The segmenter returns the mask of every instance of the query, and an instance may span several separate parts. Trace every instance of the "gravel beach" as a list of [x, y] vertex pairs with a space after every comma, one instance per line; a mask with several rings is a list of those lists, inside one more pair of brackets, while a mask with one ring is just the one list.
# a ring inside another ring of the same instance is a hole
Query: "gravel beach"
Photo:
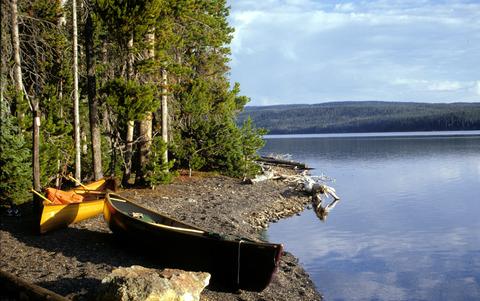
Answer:
[[[88, 300], [95, 299], [95, 292], [103, 278], [116, 268], [137, 265], [154, 268], [164, 268], [155, 265], [140, 254], [124, 249], [114, 237], [101, 216], [40, 236], [32, 232], [31, 206], [24, 206], [21, 217], [12, 217], [0, 212], [0, 269], [11, 273], [31, 282], [74, 300]], [[146, 207], [214, 232], [233, 234], [254, 239], [262, 239], [262, 234], [269, 223], [295, 214], [303, 210], [310, 202], [309, 198], [281, 181], [268, 181], [251, 185], [242, 183], [239, 179], [207, 174], [194, 174], [193, 178], [180, 175], [172, 184], [159, 186], [155, 190], [145, 189], [133, 189], [123, 190], [118, 193]], [[278, 271], [269, 287], [260, 293], [244, 291], [229, 293], [205, 289], [200, 300], [290, 300], [322, 300], [321, 296], [316, 290], [314, 285], [293, 254], [284, 252]]]

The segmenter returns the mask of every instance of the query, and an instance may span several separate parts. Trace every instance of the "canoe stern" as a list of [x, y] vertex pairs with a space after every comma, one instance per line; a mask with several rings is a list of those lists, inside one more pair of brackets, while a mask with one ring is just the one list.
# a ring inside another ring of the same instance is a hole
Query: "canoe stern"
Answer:
[[104, 206], [104, 198], [99, 200], [89, 201], [81, 203], [77, 203], [65, 205], [43, 205], [40, 221], [40, 233], [45, 233], [49, 231], [63, 227], [67, 227], [69, 225], [101, 214]]

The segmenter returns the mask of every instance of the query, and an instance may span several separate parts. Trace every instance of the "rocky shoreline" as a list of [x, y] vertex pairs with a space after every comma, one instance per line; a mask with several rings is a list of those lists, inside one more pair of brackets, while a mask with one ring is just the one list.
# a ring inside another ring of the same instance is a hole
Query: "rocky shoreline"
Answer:
[[[115, 268], [136, 265], [154, 268], [153, 264], [139, 254], [123, 248], [114, 238], [101, 216], [40, 236], [32, 233], [28, 207], [23, 209], [23, 217], [10, 217], [0, 212], [0, 268], [33, 283], [75, 300], [91, 300], [102, 279]], [[261, 239], [262, 233], [269, 223], [299, 213], [310, 202], [309, 198], [281, 181], [267, 181], [252, 185], [244, 184], [240, 180], [216, 175], [196, 174], [192, 177], [180, 176], [172, 184], [160, 186], [155, 190], [137, 189], [123, 190], [121, 194], [149, 208], [214, 232], [235, 234], [253, 239]], [[261, 293], [242, 291], [229, 293], [207, 289], [202, 293], [201, 300], [318, 300], [322, 299], [309, 277], [292, 254], [285, 251], [278, 270], [270, 286]]]

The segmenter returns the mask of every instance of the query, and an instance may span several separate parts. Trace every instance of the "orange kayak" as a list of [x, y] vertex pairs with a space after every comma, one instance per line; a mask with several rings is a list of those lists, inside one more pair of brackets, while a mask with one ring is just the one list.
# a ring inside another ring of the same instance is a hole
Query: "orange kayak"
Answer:
[[82, 187], [77, 187], [68, 191], [64, 191], [52, 188], [46, 188], [46, 194], [50, 202], [45, 200], [43, 203], [40, 221], [40, 233], [45, 233], [52, 230], [68, 226], [73, 223], [93, 217], [102, 213], [103, 209], [105, 194], [108, 190], [116, 191], [116, 183], [114, 179], [108, 178], [93, 182]]

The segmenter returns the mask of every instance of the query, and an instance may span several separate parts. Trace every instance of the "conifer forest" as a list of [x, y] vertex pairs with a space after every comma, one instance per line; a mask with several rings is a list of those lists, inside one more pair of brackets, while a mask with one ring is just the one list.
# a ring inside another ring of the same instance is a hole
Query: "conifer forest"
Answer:
[[178, 169], [215, 171], [234, 176], [243, 176], [256, 172], [256, 167], [252, 162], [256, 152], [262, 145], [262, 130], [254, 128], [249, 119], [237, 126], [236, 118], [249, 100], [247, 96], [241, 96], [239, 84], [230, 84], [228, 66], [233, 29], [227, 22], [229, 9], [225, 0], [1, 0], [1, 66], [0, 199], [2, 203], [21, 203], [32, 199], [30, 188], [40, 191], [44, 187], [61, 187], [66, 175], [70, 174], [83, 182], [109, 176], [118, 176], [124, 186], [152, 187], [169, 181]]
[[267, 129], [270, 134], [304, 134], [327, 133], [351, 133], [384, 132], [433, 131], [471, 131], [480, 129], [480, 103], [428, 103], [372, 101], [343, 101], [341, 102], [329, 102], [314, 104], [297, 104], [255, 107], [249, 106], [239, 114], [237, 121], [240, 124], [250, 118], [256, 126]]

